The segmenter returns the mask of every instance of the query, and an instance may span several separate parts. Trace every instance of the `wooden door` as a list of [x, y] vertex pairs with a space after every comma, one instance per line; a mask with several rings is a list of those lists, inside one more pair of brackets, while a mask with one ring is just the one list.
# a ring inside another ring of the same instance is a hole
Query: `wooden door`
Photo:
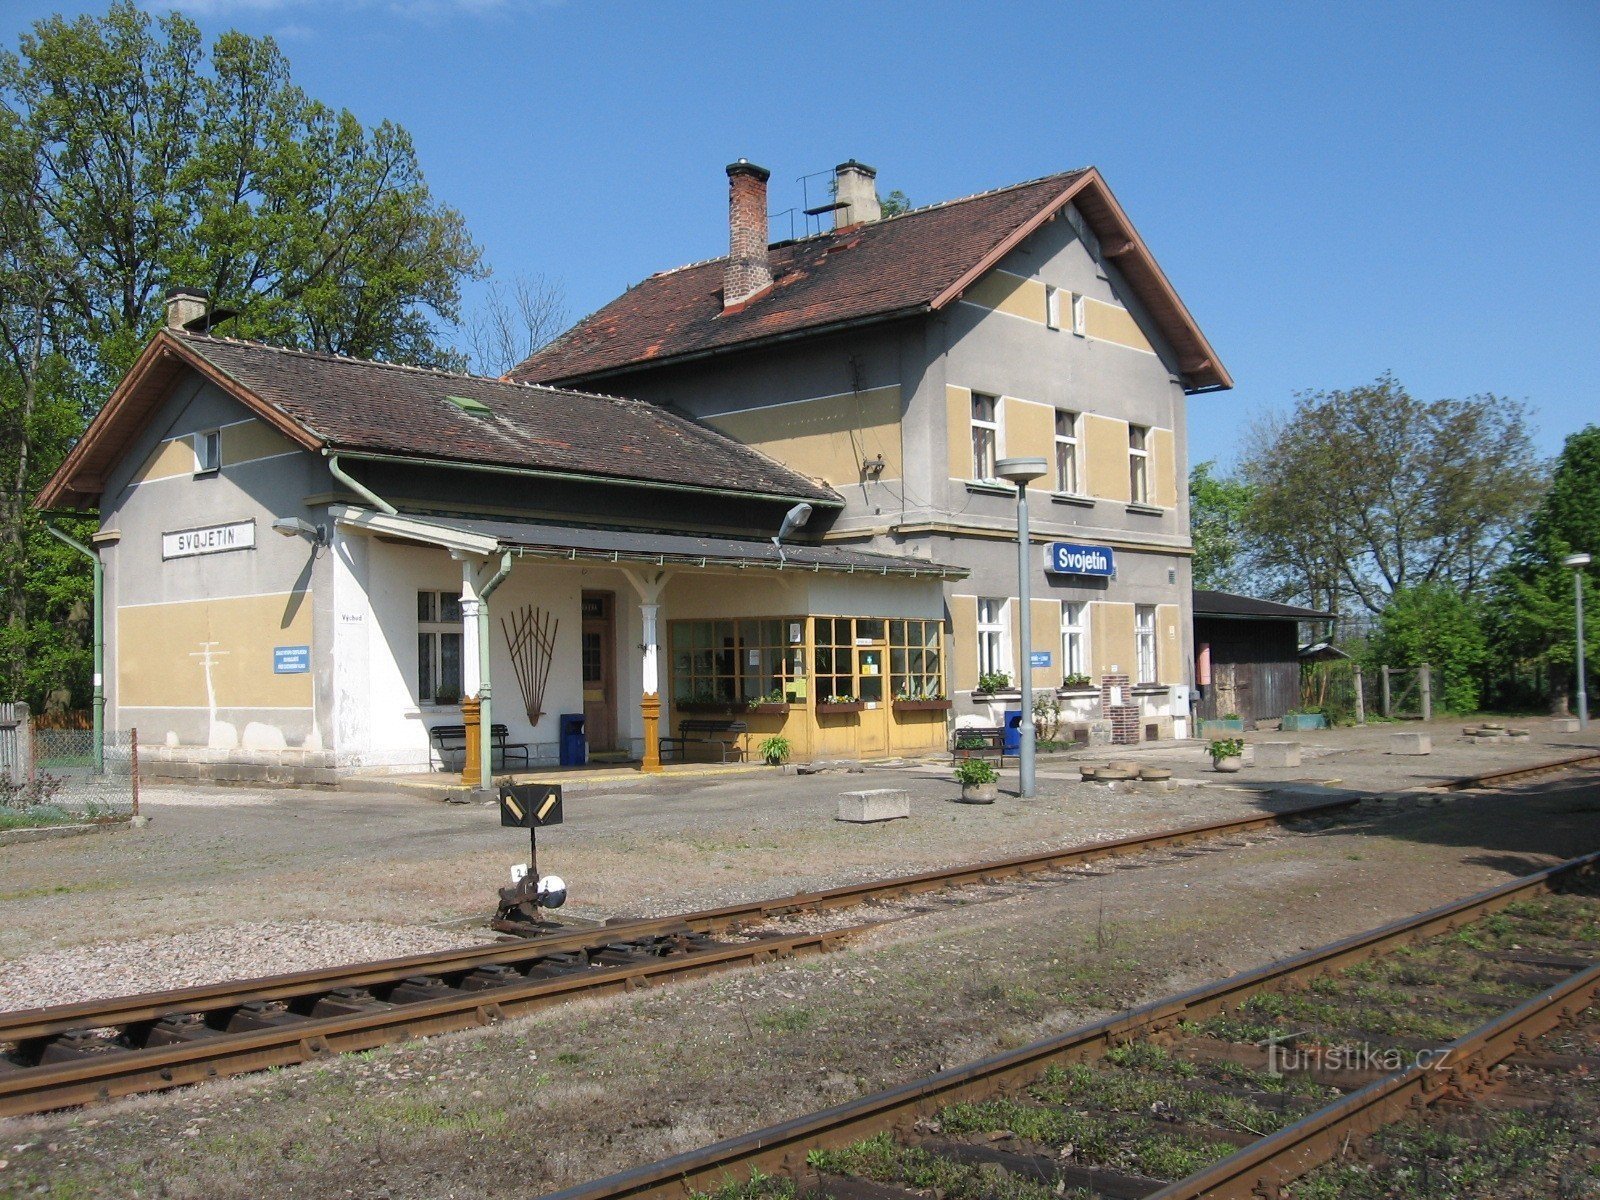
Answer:
[[888, 650], [882, 620], [859, 619], [856, 623], [856, 649], [858, 696], [865, 706], [859, 716], [858, 752], [859, 757], [881, 757], [887, 753], [892, 698], [889, 693]]
[[617, 748], [617, 687], [615, 665], [615, 599], [613, 593], [584, 591], [582, 595], [582, 672], [585, 722], [588, 745], [592, 751], [610, 751]]

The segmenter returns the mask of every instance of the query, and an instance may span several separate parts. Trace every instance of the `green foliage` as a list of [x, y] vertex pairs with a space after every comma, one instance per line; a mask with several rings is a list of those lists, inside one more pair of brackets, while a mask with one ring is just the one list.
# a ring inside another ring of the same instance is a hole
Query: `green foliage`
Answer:
[[762, 741], [758, 746], [758, 752], [766, 763], [776, 766], [785, 761], [792, 752], [792, 745], [789, 739], [781, 735], [771, 735]]
[[1208, 745], [1208, 751], [1213, 759], [1238, 757], [1243, 754], [1244, 742], [1242, 738], [1224, 738], [1211, 740]]
[[1425, 663], [1443, 672], [1443, 693], [1436, 701], [1448, 712], [1472, 712], [1479, 706], [1481, 673], [1487, 658], [1487, 644], [1477, 603], [1444, 584], [1428, 583], [1398, 590], [1380, 617], [1376, 630], [1368, 644], [1369, 665], [1374, 671], [1382, 665], [1409, 669]]
[[880, 198], [881, 215], [885, 218], [898, 215], [908, 211], [913, 207], [906, 193], [900, 189], [894, 189]]
[[977, 691], [990, 693], [1009, 689], [1011, 685], [1011, 677], [1005, 672], [992, 672], [980, 675]]
[[1442, 583], [1463, 594], [1484, 583], [1504, 558], [1512, 534], [1541, 491], [1543, 476], [1529, 437], [1525, 406], [1496, 396], [1424, 402], [1411, 396], [1391, 374], [1350, 390], [1300, 394], [1292, 412], [1256, 425], [1238, 474], [1251, 491], [1245, 524], [1255, 562], [1271, 592], [1332, 609], [1345, 599], [1378, 614], [1397, 591], [1423, 583]]
[[955, 779], [964, 786], [977, 786], [994, 783], [1000, 778], [994, 766], [985, 759], [979, 758], [965, 758], [955, 765]]
[[1092, 686], [1092, 680], [1089, 675], [1081, 673], [1070, 673], [1063, 679], [1063, 686], [1067, 688], [1080, 688]]
[[1246, 522], [1255, 490], [1253, 486], [1238, 479], [1215, 475], [1214, 461], [1204, 461], [1192, 467], [1189, 483], [1191, 535], [1194, 546], [1192, 565], [1194, 587], [1205, 589], [1233, 590], [1242, 586], [1240, 575], [1246, 548], [1244, 544]]
[[[1575, 664], [1576, 635], [1574, 570], [1562, 565], [1562, 559], [1581, 550], [1600, 559], [1600, 426], [1591, 425], [1567, 437], [1546, 493], [1515, 539], [1509, 562], [1496, 576], [1489, 605], [1492, 645], [1501, 664], [1524, 663], [1550, 671], [1555, 706], [1563, 708]], [[1580, 571], [1586, 609], [1586, 653], [1591, 671], [1600, 671], [1600, 561]]]

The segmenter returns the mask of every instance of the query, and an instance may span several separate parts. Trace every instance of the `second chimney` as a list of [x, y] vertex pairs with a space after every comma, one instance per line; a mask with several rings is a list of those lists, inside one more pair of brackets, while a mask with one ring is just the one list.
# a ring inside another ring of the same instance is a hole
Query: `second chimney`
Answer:
[[771, 286], [773, 281], [768, 253], [767, 185], [770, 174], [768, 170], [742, 159], [726, 167], [729, 183], [729, 216], [730, 250], [725, 267], [723, 297], [724, 309], [740, 304]]
[[851, 159], [835, 167], [835, 199], [839, 206], [835, 209], [834, 224], [835, 229], [879, 220], [883, 212], [876, 191], [876, 169]]
[[166, 328], [180, 332], [190, 327], [203, 325], [209, 306], [209, 294], [203, 290], [190, 287], [177, 286], [168, 289], [165, 299]]

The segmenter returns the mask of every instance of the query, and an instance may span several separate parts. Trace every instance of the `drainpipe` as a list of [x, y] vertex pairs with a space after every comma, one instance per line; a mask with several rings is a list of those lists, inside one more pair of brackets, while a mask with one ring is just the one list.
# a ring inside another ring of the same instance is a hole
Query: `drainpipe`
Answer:
[[327, 465], [332, 476], [387, 515], [398, 515], [397, 508], [346, 473], [341, 467], [338, 455], [325, 448], [322, 452], [327, 460]]
[[104, 774], [104, 718], [105, 698], [103, 678], [104, 666], [103, 582], [104, 568], [100, 555], [90, 548], [67, 534], [50, 521], [46, 521], [45, 526], [48, 532], [67, 545], [89, 558], [92, 564], [93, 586], [93, 673], [92, 714], [94, 770], [96, 774]]
[[477, 615], [478, 631], [480, 723], [480, 785], [486, 789], [490, 786], [492, 766], [492, 713], [490, 663], [490, 631], [488, 607], [489, 597], [508, 576], [512, 568], [513, 555], [509, 550], [503, 552], [498, 570], [478, 590], [478, 606]]

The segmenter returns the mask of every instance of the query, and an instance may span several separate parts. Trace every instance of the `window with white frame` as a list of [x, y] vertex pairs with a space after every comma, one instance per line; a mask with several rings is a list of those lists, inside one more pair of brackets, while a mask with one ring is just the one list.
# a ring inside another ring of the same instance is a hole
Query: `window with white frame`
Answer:
[[1072, 298], [1072, 332], [1079, 337], [1086, 336], [1085, 309], [1085, 296], [1074, 294]]
[[971, 431], [973, 450], [973, 479], [983, 481], [994, 481], [998, 454], [999, 432], [998, 405], [996, 396], [974, 393], [972, 397]]
[[1056, 287], [1047, 284], [1045, 289], [1046, 301], [1046, 322], [1048, 329], [1059, 330], [1061, 326], [1060, 311], [1060, 293]]
[[978, 670], [980, 675], [1002, 674], [1011, 675], [1009, 657], [1006, 653], [1006, 623], [1007, 600], [995, 598], [980, 598], [977, 603], [977, 634]]
[[1156, 612], [1154, 606], [1137, 604], [1135, 630], [1136, 636], [1137, 682], [1141, 684], [1152, 684], [1156, 682]]
[[417, 593], [418, 643], [418, 700], [420, 704], [452, 705], [462, 700], [462, 613], [459, 593], [423, 591]]
[[220, 468], [220, 430], [214, 429], [193, 434], [193, 446], [195, 458], [195, 467], [194, 474], [199, 475], [217, 472]]
[[1055, 448], [1056, 490], [1063, 493], [1079, 494], [1078, 447], [1078, 413], [1057, 410], [1055, 421]]
[[1064, 680], [1075, 677], [1086, 678], [1090, 675], [1088, 645], [1088, 602], [1063, 602], [1061, 635], [1062, 647], [1062, 667]]
[[1149, 454], [1148, 445], [1149, 431], [1146, 426], [1129, 425], [1129, 461], [1131, 502], [1138, 504], [1149, 504]]

